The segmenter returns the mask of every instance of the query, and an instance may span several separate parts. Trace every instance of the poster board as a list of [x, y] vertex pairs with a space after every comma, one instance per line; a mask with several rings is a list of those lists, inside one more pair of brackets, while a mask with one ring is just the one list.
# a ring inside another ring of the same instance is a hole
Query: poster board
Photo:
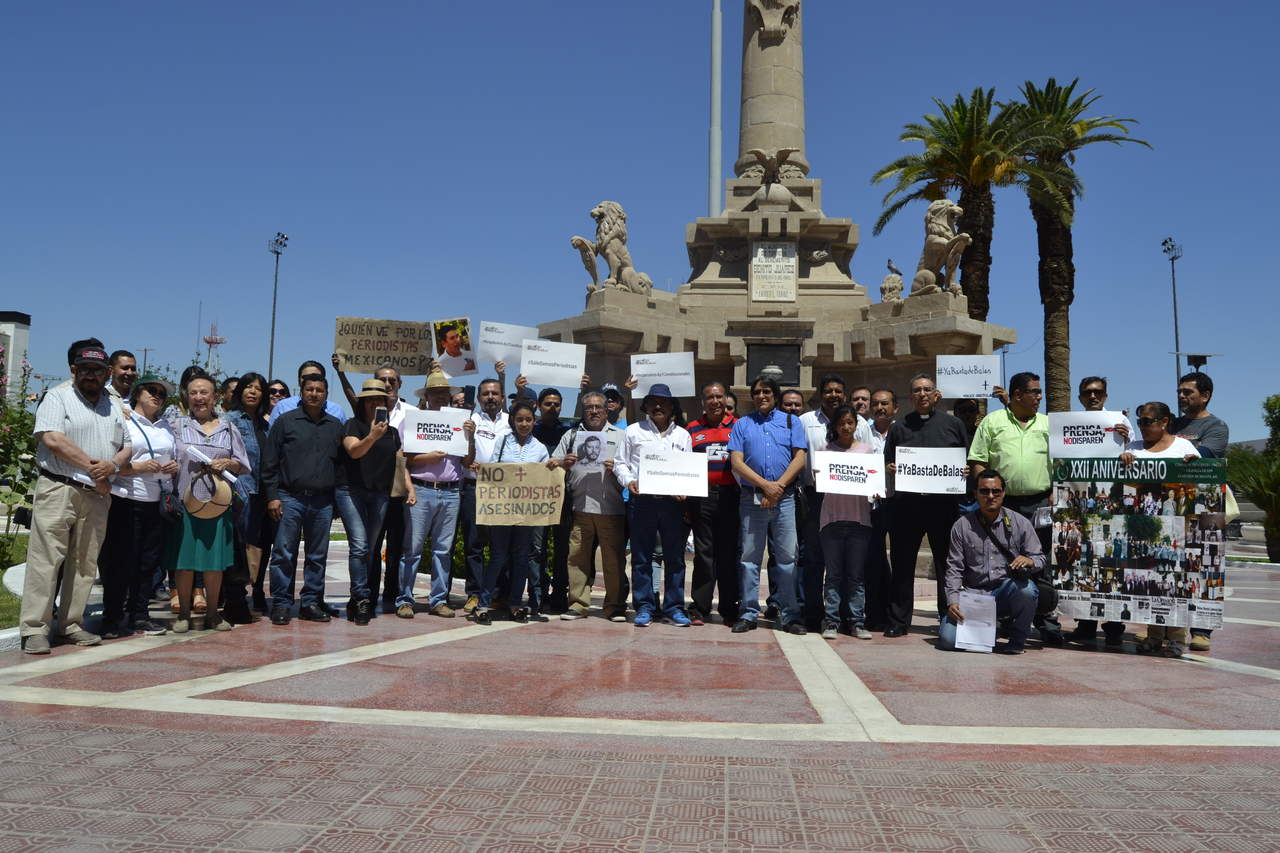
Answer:
[[463, 457], [467, 455], [469, 447], [462, 425], [472, 414], [464, 409], [447, 407], [439, 410], [423, 410], [407, 407], [400, 429], [403, 449], [407, 453], [422, 453], [442, 451], [449, 455]]
[[967, 465], [966, 448], [925, 448], [898, 446], [895, 452], [895, 469], [894, 486], [896, 490], [915, 493], [960, 495], [967, 493], [967, 480], [963, 472]]
[[492, 363], [505, 362], [508, 374], [519, 374], [524, 339], [538, 339], [538, 328], [483, 320], [478, 324], [477, 351], [478, 360], [483, 363]]
[[995, 385], [1001, 385], [1001, 357], [997, 355], [942, 355], [936, 356], [936, 386], [944, 399], [984, 399], [989, 397]]
[[480, 525], [507, 525], [536, 527], [559, 524], [565, 494], [565, 471], [559, 468], [549, 469], [542, 463], [487, 463], [479, 466], [476, 485], [476, 523]]
[[1084, 458], [1121, 455], [1126, 442], [1114, 426], [1128, 422], [1122, 412], [1096, 411], [1092, 412], [1049, 412], [1049, 449], [1051, 458]]
[[642, 495], [655, 495], [705, 497], [708, 493], [707, 464], [707, 454], [682, 451], [669, 447], [656, 445], [641, 450], [638, 470], [638, 476]]
[[630, 358], [630, 372], [637, 382], [633, 395], [635, 399], [643, 399], [648, 393], [651, 386], [656, 383], [667, 384], [674, 397], [695, 397], [694, 362], [694, 354], [690, 351], [677, 353], [633, 354]]
[[585, 370], [586, 345], [543, 340], [527, 339], [522, 342], [521, 371], [530, 383], [568, 388], [578, 388]]
[[349, 372], [371, 374], [385, 364], [391, 364], [403, 375], [427, 375], [433, 352], [432, 323], [351, 317], [336, 317], [333, 351], [339, 356], [342, 369]]
[[820, 492], [868, 497], [885, 494], [885, 466], [883, 453], [862, 453], [827, 451], [814, 451], [814, 477], [816, 490]]

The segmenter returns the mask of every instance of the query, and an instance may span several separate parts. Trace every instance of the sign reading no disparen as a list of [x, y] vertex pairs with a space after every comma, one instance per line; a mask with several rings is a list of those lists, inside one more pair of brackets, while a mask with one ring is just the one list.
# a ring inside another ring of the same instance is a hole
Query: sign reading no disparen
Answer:
[[707, 454], [682, 451], [670, 448], [653, 448], [643, 450], [640, 455], [638, 476], [641, 494], [652, 495], [707, 497]]
[[490, 463], [479, 466], [476, 487], [476, 523], [482, 525], [507, 525], [536, 527], [558, 524], [565, 495], [564, 472], [561, 468], [549, 469], [542, 463]]
[[444, 408], [439, 410], [427, 410], [407, 409], [401, 427], [403, 448], [406, 453], [423, 453], [442, 451], [449, 455], [464, 457], [468, 451], [468, 444], [462, 425], [471, 415], [466, 409]]
[[896, 450], [894, 487], [898, 491], [932, 494], [963, 494], [968, 490], [964, 469], [967, 464], [965, 448], [923, 448], [898, 446]]
[[870, 497], [885, 494], [885, 466], [883, 453], [862, 453], [827, 451], [815, 451], [814, 456], [814, 478], [817, 492]]
[[1051, 458], [1081, 458], [1117, 456], [1123, 451], [1124, 444], [1120, 434], [1115, 429], [1115, 425], [1127, 422], [1124, 414], [1117, 412], [1098, 411], [1094, 412], [1057, 412], [1049, 414], [1049, 441]]

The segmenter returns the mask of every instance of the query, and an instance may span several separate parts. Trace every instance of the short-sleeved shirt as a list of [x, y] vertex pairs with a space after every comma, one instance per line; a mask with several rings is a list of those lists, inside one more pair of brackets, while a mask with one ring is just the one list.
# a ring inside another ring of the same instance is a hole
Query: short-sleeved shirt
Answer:
[[[575, 464], [565, 473], [574, 512], [619, 516], [624, 513], [623, 488], [613, 475], [603, 467], [591, 468]], [[607, 448], [603, 458], [615, 459], [623, 438], [623, 430], [611, 424], [607, 424], [598, 433]], [[560, 441], [553, 455], [557, 461], [574, 452], [574, 445], [579, 432], [593, 432], [581, 426], [568, 430]]]
[[[442, 460], [431, 464], [421, 460], [423, 454], [418, 454], [417, 459], [407, 463], [408, 470], [412, 479], [428, 483], [439, 483], [458, 482], [464, 478], [464, 469], [462, 463], [462, 457], [450, 455], [445, 456]], [[403, 418], [397, 429], [400, 435], [400, 444], [404, 447], [405, 431], [405, 422]]]
[[[767, 416], [754, 412], [738, 419], [732, 429], [728, 446], [730, 452], [742, 452], [746, 465], [767, 481], [776, 482], [789, 466], [795, 449], [807, 450], [807, 436], [799, 418], [774, 408]], [[750, 482], [742, 482], [743, 488], [755, 488]]]
[[[474, 439], [475, 451], [474, 463], [486, 463], [492, 461], [496, 448], [505, 435], [511, 434], [510, 419], [505, 412], [499, 411], [492, 419], [482, 411], [478, 410], [473, 413], [471, 420], [475, 423]], [[475, 474], [469, 470], [464, 474], [471, 479], [475, 479]]]
[[1193, 418], [1181, 417], [1173, 421], [1169, 429], [1175, 435], [1191, 442], [1202, 455], [1210, 454], [1215, 457], [1224, 457], [1229, 440], [1229, 429], [1227, 423], [1214, 415], [1201, 418]]
[[[54, 388], [47, 392], [37, 409], [33, 431], [37, 439], [45, 432], [57, 432], [64, 435], [91, 459], [109, 461], [126, 445], [131, 443], [121, 409], [104, 389], [95, 402], [90, 403], [73, 384], [69, 383]], [[40, 467], [56, 475], [71, 477], [84, 472], [76, 466], [60, 458], [41, 441], [37, 441], [36, 457]]]
[[[823, 499], [819, 522], [821, 528], [836, 522], [853, 522], [866, 526], [871, 526], [870, 514], [871, 502], [867, 497], [856, 495], [848, 495], [833, 493], [825, 493]], [[852, 452], [863, 453], [870, 452], [872, 446], [855, 440], [849, 448], [843, 448], [834, 441], [818, 448], [830, 452]]]
[[1050, 487], [1049, 438], [1049, 421], [1045, 414], [1038, 412], [1025, 428], [1007, 408], [988, 415], [979, 424], [967, 457], [990, 468], [998, 469], [1004, 478], [1008, 496], [1024, 496], [1046, 492]]
[[[133, 445], [132, 463], [145, 462], [154, 458], [162, 463], [175, 459], [175, 442], [167, 423], [163, 419], [153, 423], [134, 410], [126, 423]], [[161, 482], [171, 480], [171, 475], [161, 474], [140, 473], [132, 475], [115, 477], [115, 484], [127, 490], [129, 499], [140, 502], [153, 503], [160, 500]]]
[[[395, 475], [396, 455], [400, 448], [400, 436], [398, 431], [389, 427], [384, 433], [360, 459], [352, 459], [344, 445], [339, 457], [340, 462], [337, 481], [338, 485], [360, 488], [373, 492], [388, 493]], [[371, 425], [354, 416], [343, 425], [342, 438], [353, 437], [361, 441], [370, 434]]]
[[708, 454], [708, 482], [712, 485], [732, 485], [736, 483], [732, 473], [727, 447], [733, 424], [738, 420], [733, 415], [726, 412], [717, 426], [709, 426], [701, 418], [688, 423], [687, 429], [691, 437], [693, 451]]

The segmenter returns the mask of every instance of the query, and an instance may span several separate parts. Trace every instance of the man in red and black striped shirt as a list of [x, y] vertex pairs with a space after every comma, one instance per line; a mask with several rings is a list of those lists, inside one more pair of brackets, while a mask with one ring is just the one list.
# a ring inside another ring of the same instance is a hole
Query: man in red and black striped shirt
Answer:
[[691, 596], [692, 602], [687, 611], [693, 625], [702, 625], [710, 616], [714, 591], [719, 587], [719, 612], [725, 624], [732, 625], [738, 619], [741, 594], [738, 566], [739, 510], [740, 488], [731, 471], [727, 446], [735, 419], [725, 408], [725, 385], [712, 381], [702, 388], [703, 414], [687, 426], [694, 452], [708, 453], [708, 493], [706, 498], [688, 497], [688, 507], [691, 518], [695, 553]]

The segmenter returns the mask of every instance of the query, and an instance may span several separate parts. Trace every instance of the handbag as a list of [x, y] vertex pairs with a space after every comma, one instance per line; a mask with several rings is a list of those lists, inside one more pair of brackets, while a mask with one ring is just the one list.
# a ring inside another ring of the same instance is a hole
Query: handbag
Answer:
[[[176, 522], [180, 517], [182, 510], [182, 504], [172, 487], [172, 478], [160, 480], [159, 485], [160, 489], [159, 512], [161, 519], [166, 522]], [[144, 430], [139, 425], [138, 430], [142, 436], [150, 454], [153, 459], [157, 456]]]
[[397, 451], [395, 458], [395, 470], [391, 484], [389, 496], [393, 499], [406, 497], [408, 493], [405, 474], [407, 465], [405, 457], [402, 451]]

